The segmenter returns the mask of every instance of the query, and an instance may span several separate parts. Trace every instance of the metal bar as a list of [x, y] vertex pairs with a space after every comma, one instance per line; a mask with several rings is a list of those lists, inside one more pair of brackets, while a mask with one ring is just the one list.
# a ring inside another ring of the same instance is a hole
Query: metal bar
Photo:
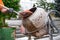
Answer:
[[50, 20], [53, 27], [54, 28], [58, 31], [56, 32], [59, 33], [59, 32], [58, 28], [54, 25], [53, 21], [50, 15], [52, 11], [53, 12], [57, 12], [60, 13], [60, 12], [57, 11], [57, 10], [53, 10], [49, 12], [48, 15]]
[[49, 21], [49, 40], [53, 40], [52, 29], [50, 23], [50, 19]]

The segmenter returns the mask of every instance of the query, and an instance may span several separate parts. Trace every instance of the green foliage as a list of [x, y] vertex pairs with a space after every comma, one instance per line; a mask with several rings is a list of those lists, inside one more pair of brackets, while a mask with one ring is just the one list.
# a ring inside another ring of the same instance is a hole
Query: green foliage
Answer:
[[[20, 2], [20, 0], [3, 0], [4, 3], [6, 7], [7, 6], [8, 8], [13, 8], [15, 11], [19, 11], [19, 7], [21, 6], [17, 4]], [[9, 18], [10, 17], [12, 16], [15, 17], [16, 14], [14, 14], [12, 15], [12, 13], [10, 14], [9, 12], [7, 17]], [[4, 15], [6, 15], [4, 14]], [[10, 16], [8, 17], [8, 16]], [[5, 18], [7, 18], [5, 17]]]
[[46, 0], [38, 0], [36, 4], [39, 6], [37, 7], [41, 7], [45, 9], [45, 10], [49, 10], [54, 9], [55, 6], [54, 3], [47, 3]]
[[[15, 11], [19, 11], [19, 9], [20, 5], [18, 3], [21, 1], [19, 0], [3, 0], [5, 6], [9, 8], [13, 8]], [[0, 11], [0, 26], [5, 26], [5, 19], [10, 19], [12, 17], [16, 17], [16, 14], [14, 13], [1, 13]]]
[[19, 11], [19, 7], [20, 7], [18, 4], [20, 0], [3, 0], [3, 1], [5, 5], [6, 6], [10, 8], [14, 8], [14, 10]]
[[45, 7], [46, 2], [43, 0], [38, 0], [37, 3], [37, 5], [43, 8]]
[[[0, 28], [0, 40], [14, 40], [14, 36], [13, 33], [15, 29], [11, 28], [2, 27], [4, 28]], [[8, 30], [8, 31], [7, 32], [7, 30]]]

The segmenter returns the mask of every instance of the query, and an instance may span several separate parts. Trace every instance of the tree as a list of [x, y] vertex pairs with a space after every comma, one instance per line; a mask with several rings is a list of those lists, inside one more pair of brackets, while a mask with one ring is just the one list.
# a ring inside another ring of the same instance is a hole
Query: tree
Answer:
[[[8, 28], [8, 26], [5, 22], [6, 17], [8, 19], [10, 19], [12, 17], [16, 17], [16, 14], [14, 13], [7, 13], [5, 14], [0, 12], [0, 40], [14, 40], [14, 37], [11, 37], [12, 33], [15, 29], [13, 28]], [[19, 11], [19, 9], [20, 5], [18, 4], [20, 0], [3, 0], [3, 1], [5, 5], [6, 6], [10, 8], [12, 8], [17, 11]]]
[[47, 3], [46, 0], [38, 0], [36, 4], [37, 4], [38, 7], [41, 7], [48, 11], [49, 10], [54, 9], [55, 6], [54, 3]]
[[[19, 6], [18, 2], [19, 4], [20, 0], [3, 0], [5, 6], [10, 7], [8, 8], [13, 8], [14, 10], [19, 11], [20, 4]], [[0, 12], [0, 27], [4, 27], [8, 25], [5, 24], [5, 20], [6, 18], [9, 19], [12, 17], [16, 17], [16, 14], [14, 13], [7, 13], [5, 14]]]

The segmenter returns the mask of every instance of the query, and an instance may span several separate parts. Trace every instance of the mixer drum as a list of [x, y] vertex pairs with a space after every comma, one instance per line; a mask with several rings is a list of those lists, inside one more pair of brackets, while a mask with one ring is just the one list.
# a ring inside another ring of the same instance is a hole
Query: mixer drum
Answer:
[[34, 31], [38, 29], [40, 30], [37, 31], [32, 33], [31, 35], [36, 37], [40, 37], [39, 38], [46, 34], [47, 34], [47, 28], [46, 24], [48, 20], [47, 12], [43, 9], [41, 8], [37, 8], [35, 12], [30, 16], [27, 18], [23, 20], [23, 24], [26, 29], [30, 32]]

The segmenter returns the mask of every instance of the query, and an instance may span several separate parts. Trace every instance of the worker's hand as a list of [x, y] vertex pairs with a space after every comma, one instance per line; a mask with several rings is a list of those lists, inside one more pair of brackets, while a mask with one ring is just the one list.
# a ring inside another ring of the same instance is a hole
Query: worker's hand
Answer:
[[13, 8], [9, 8], [9, 10], [5, 8], [2, 8], [1, 12], [4, 13], [9, 12], [7, 13], [12, 13], [13, 12]]
[[2, 8], [1, 11], [2, 13], [6, 13], [8, 10], [4, 8]]

